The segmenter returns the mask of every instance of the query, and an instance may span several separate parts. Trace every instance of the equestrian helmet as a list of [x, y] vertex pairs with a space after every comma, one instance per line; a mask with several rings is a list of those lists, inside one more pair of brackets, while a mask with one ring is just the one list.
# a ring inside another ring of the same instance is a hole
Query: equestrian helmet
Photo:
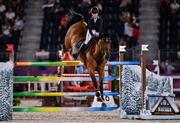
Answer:
[[92, 9], [91, 7], [91, 12], [92, 14], [96, 14], [100, 12], [99, 11], [98, 7], [93, 7]]

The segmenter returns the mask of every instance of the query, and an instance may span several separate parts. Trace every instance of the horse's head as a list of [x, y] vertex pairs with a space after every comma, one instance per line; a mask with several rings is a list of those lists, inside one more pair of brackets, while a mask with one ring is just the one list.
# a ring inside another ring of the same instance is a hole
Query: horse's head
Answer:
[[103, 37], [99, 39], [98, 43], [100, 50], [103, 55], [103, 56], [107, 61], [110, 57], [111, 45], [111, 39], [108, 37]]

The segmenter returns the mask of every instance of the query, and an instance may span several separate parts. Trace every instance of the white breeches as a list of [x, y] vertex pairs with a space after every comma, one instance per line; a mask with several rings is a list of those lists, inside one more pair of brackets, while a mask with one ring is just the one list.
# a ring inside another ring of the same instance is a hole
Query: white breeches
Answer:
[[[88, 43], [92, 37], [89, 31], [90, 30], [87, 30], [86, 37], [85, 44], [89, 44]], [[98, 33], [94, 30], [92, 30], [92, 32], [93, 34]]]

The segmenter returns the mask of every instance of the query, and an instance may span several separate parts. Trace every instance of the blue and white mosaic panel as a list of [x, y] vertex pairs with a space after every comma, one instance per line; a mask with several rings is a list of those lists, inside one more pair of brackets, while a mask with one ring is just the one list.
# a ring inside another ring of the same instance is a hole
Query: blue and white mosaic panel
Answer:
[[0, 121], [4, 121], [11, 120], [12, 118], [12, 114], [13, 110], [12, 112], [13, 104], [13, 64], [14, 63], [10, 62], [3, 63], [5, 62], [1, 63], [0, 64]]

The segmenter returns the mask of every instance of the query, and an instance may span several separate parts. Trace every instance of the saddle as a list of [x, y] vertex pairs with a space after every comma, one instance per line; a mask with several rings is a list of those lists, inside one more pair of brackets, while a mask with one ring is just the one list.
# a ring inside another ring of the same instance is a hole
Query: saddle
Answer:
[[[86, 46], [82, 49], [81, 50], [80, 52], [83, 51], [86, 53], [90, 51], [91, 49], [91, 48], [95, 42], [96, 41], [94, 41], [91, 39]], [[85, 38], [82, 39], [75, 44], [75, 46], [79, 51], [79, 49], [83, 44], [85, 40]]]

